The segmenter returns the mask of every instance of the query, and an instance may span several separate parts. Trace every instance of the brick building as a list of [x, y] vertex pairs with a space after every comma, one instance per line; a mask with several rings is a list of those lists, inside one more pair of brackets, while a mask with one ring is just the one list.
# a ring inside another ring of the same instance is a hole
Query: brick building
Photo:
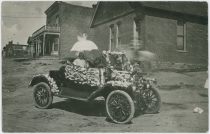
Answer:
[[98, 45], [101, 50], [113, 50], [118, 49], [127, 51], [132, 45], [141, 45], [141, 48], [148, 50], [155, 53], [159, 58], [160, 62], [182, 63], [197, 64], [203, 64], [207, 65], [208, 61], [208, 24], [207, 3], [203, 2], [98, 2], [97, 6], [92, 18], [91, 22], [91, 26], [95, 31], [95, 37], [93, 41]]
[[32, 34], [32, 42], [30, 42], [33, 46], [33, 55], [38, 56], [43, 56], [48, 55], [57, 57], [62, 58], [68, 57], [69, 52], [74, 43], [77, 41], [77, 35], [80, 33], [86, 33], [91, 36], [88, 37], [91, 38], [92, 33], [89, 27], [91, 18], [93, 13], [93, 8], [79, 6], [59, 1], [55, 1], [45, 12], [46, 16], [47, 16], [46, 25], [45, 25], [37, 30]]

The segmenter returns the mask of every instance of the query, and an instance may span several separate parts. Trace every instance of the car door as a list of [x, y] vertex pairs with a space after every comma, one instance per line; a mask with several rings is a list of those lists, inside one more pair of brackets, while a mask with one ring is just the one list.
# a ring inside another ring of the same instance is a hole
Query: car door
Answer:
[[96, 81], [95, 75], [96, 73], [90, 69], [90, 72], [89, 70], [85, 70], [78, 67], [76, 67], [73, 65], [67, 65], [65, 68], [64, 72], [64, 76], [65, 78], [61, 87], [61, 95], [67, 97], [79, 99], [87, 99], [90, 95], [92, 93], [96, 90], [97, 90], [97, 84], [95, 83], [94, 85], [93, 80], [94, 78]]

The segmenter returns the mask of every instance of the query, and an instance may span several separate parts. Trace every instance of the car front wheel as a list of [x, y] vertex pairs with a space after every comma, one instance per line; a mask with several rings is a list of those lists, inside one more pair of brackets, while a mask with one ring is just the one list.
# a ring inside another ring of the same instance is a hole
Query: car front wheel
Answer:
[[113, 122], [121, 124], [130, 122], [131, 121], [133, 117], [135, 112], [134, 103], [132, 99], [129, 94], [123, 91], [119, 90], [115, 90], [110, 93], [109, 94], [106, 100], [106, 109], [108, 116]]
[[158, 113], [160, 109], [161, 105], [161, 98], [157, 88], [153, 86], [151, 87], [148, 89], [147, 88], [143, 94], [144, 100], [146, 105], [146, 109], [145, 109], [144, 113], [149, 114], [151, 114]]
[[53, 97], [49, 86], [47, 86], [49, 85], [43, 82], [36, 84], [33, 89], [33, 97], [35, 106], [39, 108], [44, 109], [49, 108], [52, 103], [53, 99]]

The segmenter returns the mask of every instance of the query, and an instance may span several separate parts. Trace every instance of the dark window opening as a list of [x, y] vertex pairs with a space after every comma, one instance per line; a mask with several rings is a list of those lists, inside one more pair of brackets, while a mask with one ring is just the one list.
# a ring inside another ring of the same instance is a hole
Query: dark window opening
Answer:
[[186, 51], [186, 29], [185, 22], [183, 21], [177, 21], [177, 50], [184, 51]]

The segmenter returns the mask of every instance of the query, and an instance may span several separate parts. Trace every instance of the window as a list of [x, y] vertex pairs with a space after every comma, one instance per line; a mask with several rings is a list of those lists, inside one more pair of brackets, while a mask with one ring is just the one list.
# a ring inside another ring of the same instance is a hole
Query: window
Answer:
[[121, 43], [121, 35], [120, 37], [121, 29], [121, 22], [119, 22], [117, 23], [116, 32], [116, 47], [118, 47]]
[[49, 16], [47, 16], [47, 25], [50, 25], [51, 22]]
[[26, 50], [27, 49], [26, 46], [23, 46], [23, 50]]
[[58, 51], [59, 38], [55, 38], [54, 43], [54, 51]]
[[57, 14], [56, 19], [56, 23], [55, 21], [56, 26], [59, 26], [59, 16]]
[[186, 51], [186, 30], [184, 21], [177, 21], [177, 50], [182, 51]]
[[122, 33], [121, 29], [122, 30], [121, 22], [117, 22], [116, 24], [111, 24], [109, 28], [110, 30], [110, 38], [109, 36], [110, 40], [109, 45], [109, 50], [112, 51], [116, 49], [121, 43], [121, 39], [122, 41], [121, 36], [121, 31]]
[[136, 22], [138, 21], [135, 21], [134, 19], [133, 24], [133, 44], [134, 46], [139, 45], [139, 30], [140, 30], [138, 25], [140, 24]]
[[109, 50], [113, 50], [114, 44], [115, 46], [114, 40], [115, 42], [115, 36], [114, 25], [110, 25], [110, 41]]

